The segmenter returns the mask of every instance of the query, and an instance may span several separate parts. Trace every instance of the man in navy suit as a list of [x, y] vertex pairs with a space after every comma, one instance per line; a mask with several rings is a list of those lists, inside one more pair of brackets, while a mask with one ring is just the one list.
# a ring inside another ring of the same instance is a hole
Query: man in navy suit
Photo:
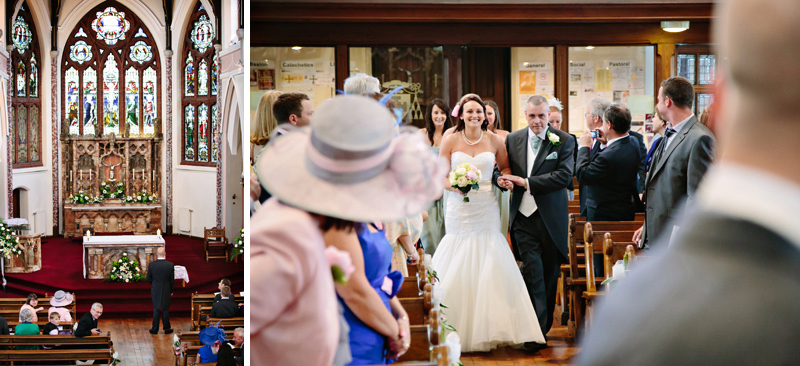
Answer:
[[628, 137], [631, 123], [631, 114], [627, 107], [621, 104], [611, 104], [604, 113], [602, 128], [602, 137], [598, 138], [605, 147], [590, 159], [589, 147], [592, 141], [587, 130], [579, 140], [579, 147], [577, 162], [577, 176], [580, 183], [584, 188], [580, 194], [586, 196], [585, 202], [588, 221], [631, 221], [635, 218], [636, 207], [640, 204], [637, 189], [637, 176], [641, 159], [639, 148], [634, 140]]
[[534, 94], [526, 104], [526, 116], [528, 127], [509, 134], [506, 140], [511, 175], [501, 176], [496, 169], [492, 181], [503, 189], [513, 189], [510, 210], [510, 218], [515, 257], [523, 263], [521, 270], [530, 297], [535, 308], [543, 335], [552, 327], [557, 280], [560, 273], [560, 264], [566, 260], [567, 254], [568, 199], [567, 186], [572, 179], [574, 162], [573, 154], [574, 140], [569, 134], [548, 126], [549, 107], [546, 98]]

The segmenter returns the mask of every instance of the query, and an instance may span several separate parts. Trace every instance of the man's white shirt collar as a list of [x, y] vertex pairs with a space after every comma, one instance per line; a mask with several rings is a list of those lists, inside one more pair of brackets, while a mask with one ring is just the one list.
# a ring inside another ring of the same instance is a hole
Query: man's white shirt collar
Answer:
[[627, 135], [618, 138], [612, 139], [607, 141], [607, 143], [604, 148], [607, 148], [611, 146], [614, 142], [618, 141], [623, 138], [627, 138], [630, 136], [626, 134]]
[[[549, 126], [547, 126], [537, 135], [541, 140], [541, 142], [544, 142]], [[532, 130], [528, 126], [528, 139], [529, 141], [533, 138], [534, 134]]]
[[704, 209], [727, 216], [752, 222], [771, 230], [791, 242], [800, 251], [800, 225], [797, 225], [796, 216], [797, 209], [800, 205], [800, 185], [771, 173], [750, 167], [732, 163], [722, 163], [710, 169], [704, 178], [698, 191], [698, 202]]
[[690, 114], [688, 118], [687, 118], [676, 125], [672, 125], [671, 128], [675, 130], [676, 133], [680, 131], [686, 123], [687, 122], [693, 117], [696, 115], [692, 114], [694, 113]]

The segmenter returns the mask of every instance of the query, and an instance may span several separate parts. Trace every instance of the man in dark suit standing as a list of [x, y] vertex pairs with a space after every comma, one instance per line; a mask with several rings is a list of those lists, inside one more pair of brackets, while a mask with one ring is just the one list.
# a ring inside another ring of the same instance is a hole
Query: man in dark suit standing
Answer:
[[172, 333], [169, 317], [170, 298], [174, 288], [174, 267], [173, 263], [165, 259], [165, 248], [160, 246], [157, 250], [157, 260], [150, 263], [148, 267], [147, 276], [147, 281], [152, 284], [151, 293], [154, 309], [153, 321], [152, 328], [149, 330], [151, 334], [157, 334], [159, 330], [159, 312], [161, 312], [163, 322], [164, 332], [166, 334]]
[[796, 65], [800, 56], [800, 3], [793, 0], [728, 0], [715, 6], [714, 43], [717, 47], [718, 74], [716, 99], [721, 115], [715, 128], [724, 152], [707, 174], [670, 245], [666, 235], [660, 236], [654, 250], [661, 252], [642, 262], [605, 297], [594, 317], [593, 326], [588, 332], [577, 360], [578, 365], [790, 365], [800, 361], [800, 334], [796, 326], [800, 313], [800, 234], [797, 223], [797, 213], [800, 208], [800, 166], [787, 160], [800, 154], [800, 116], [797, 112], [797, 102], [800, 98], [800, 74]]
[[591, 138], [587, 130], [579, 140], [579, 148], [577, 164], [577, 176], [580, 183], [584, 188], [581, 195], [586, 195], [587, 221], [633, 221], [635, 214], [635, 209], [639, 200], [637, 188], [637, 177], [640, 160], [640, 153], [636, 142], [628, 135], [631, 123], [631, 113], [623, 104], [612, 104], [605, 112], [601, 138], [597, 139], [607, 146], [590, 160], [590, 150]]
[[505, 142], [512, 174], [503, 176], [496, 170], [492, 180], [503, 189], [513, 189], [510, 212], [511, 231], [515, 239], [515, 255], [522, 263], [522, 275], [538, 317], [542, 332], [545, 336], [552, 325], [557, 281], [561, 263], [566, 260], [567, 253], [568, 199], [566, 186], [572, 180], [574, 140], [565, 132], [548, 127], [549, 106], [546, 99], [538, 94], [529, 98], [526, 107], [527, 128], [510, 133]]
[[686, 199], [692, 201], [700, 182], [712, 161], [712, 155], [715, 139], [711, 131], [699, 122], [693, 113], [694, 91], [692, 84], [687, 79], [680, 77], [672, 77], [662, 82], [658, 94], [658, 103], [656, 107], [660, 113], [670, 125], [653, 160], [651, 168], [647, 176], [645, 192], [643, 198], [645, 202], [645, 224], [634, 234], [633, 241], [638, 242], [640, 247], [644, 247], [661, 235], [671, 236], [673, 229], [668, 223], [683, 207], [678, 205]]
[[83, 337], [93, 335], [99, 335], [100, 331], [98, 328], [98, 321], [99, 317], [103, 314], [103, 305], [100, 303], [93, 303], [91, 307], [90, 312], [83, 315], [79, 321], [76, 329], [74, 333], [75, 337]]
[[[590, 131], [597, 131], [598, 135], [592, 138], [590, 135], [592, 142], [589, 148], [589, 160], [593, 159], [603, 148], [602, 133], [603, 115], [611, 103], [607, 100], [603, 98], [595, 98], [589, 102], [586, 108], [585, 116], [586, 128]], [[586, 196], [583, 192], [585, 187], [579, 182], [579, 192], [580, 214], [581, 217], [586, 217], [587, 213], [586, 204]], [[597, 139], [599, 136], [600, 140]], [[576, 170], [575, 168], [573, 174]]]
[[644, 136], [641, 134], [630, 129], [629, 134], [631, 139], [638, 143], [638, 150], [640, 154], [640, 159], [638, 167], [637, 176], [637, 193], [642, 193], [644, 189], [646, 177], [646, 160], [647, 148], [644, 142]]

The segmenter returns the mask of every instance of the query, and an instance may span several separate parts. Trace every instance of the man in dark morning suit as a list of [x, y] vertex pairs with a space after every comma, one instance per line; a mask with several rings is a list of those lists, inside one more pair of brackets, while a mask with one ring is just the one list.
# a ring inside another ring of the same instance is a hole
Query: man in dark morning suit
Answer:
[[718, 84], [716, 98], [721, 114], [711, 127], [718, 133], [722, 153], [701, 184], [694, 205], [688, 206], [679, 230], [670, 241], [666, 235], [660, 236], [654, 246], [657, 255], [639, 263], [600, 304], [577, 359], [579, 365], [795, 365], [800, 359], [800, 332], [797, 328], [800, 314], [800, 233], [797, 223], [797, 213], [800, 209], [800, 165], [786, 162], [788, 158], [800, 155], [800, 116], [797, 112], [797, 102], [800, 98], [800, 74], [796, 68], [800, 55], [800, 3], [793, 0], [767, 0], [763, 1], [729, 0], [715, 6], [714, 42], [718, 47]]
[[148, 331], [152, 334], [157, 334], [159, 330], [159, 311], [163, 320], [164, 333], [169, 334], [173, 331], [170, 325], [169, 312], [170, 302], [174, 287], [174, 264], [164, 258], [166, 255], [164, 246], [157, 249], [157, 259], [148, 265], [147, 276], [147, 280], [151, 285], [151, 294], [154, 310], [152, 328]]
[[99, 335], [100, 331], [98, 328], [98, 321], [99, 317], [103, 314], [103, 305], [100, 303], [93, 303], [90, 309], [90, 312], [86, 313], [82, 316], [78, 322], [77, 327], [74, 333], [75, 337], [83, 337], [93, 335]]
[[[522, 275], [538, 317], [542, 332], [545, 336], [552, 325], [557, 281], [560, 271], [560, 265], [567, 257], [568, 200], [566, 187], [572, 179], [574, 140], [565, 132], [548, 127], [548, 103], [544, 97], [535, 94], [526, 103], [527, 128], [510, 133], [505, 141], [512, 175], [501, 176], [496, 169], [493, 178], [494, 183], [504, 189], [513, 189], [510, 208], [511, 231], [515, 239], [514, 256], [522, 262]], [[525, 345], [534, 348], [532, 344]]]
[[[603, 98], [595, 98], [589, 102], [586, 108], [585, 116], [586, 128], [590, 131], [600, 130], [602, 128], [603, 120], [603, 116], [605, 111], [611, 103], [607, 100]], [[587, 195], [583, 194], [585, 188], [579, 181], [579, 191], [580, 217], [586, 217], [586, 207], [585, 203]], [[601, 151], [601, 141], [594, 139], [589, 152], [589, 160], [593, 159], [595, 155]]]
[[683, 208], [680, 204], [686, 199], [692, 201], [699, 184], [712, 161], [712, 152], [716, 141], [711, 131], [699, 122], [693, 113], [694, 91], [692, 84], [687, 79], [680, 77], [670, 77], [662, 82], [658, 94], [658, 103], [656, 107], [661, 115], [670, 124], [652, 161], [643, 198], [645, 202], [645, 221], [643, 227], [634, 234], [633, 241], [638, 242], [640, 247], [648, 247], [648, 243], [653, 241], [661, 235], [670, 236], [673, 230], [668, 224]]
[[231, 294], [231, 290], [229, 286], [224, 286], [221, 291], [221, 297], [220, 301], [214, 303], [208, 317], [215, 318], [230, 318], [240, 316], [239, 306], [237, 305], [235, 301], [230, 298]]
[[634, 221], [636, 207], [639, 202], [637, 187], [637, 176], [641, 159], [639, 149], [635, 141], [628, 136], [631, 123], [631, 113], [623, 104], [613, 104], [604, 112], [604, 121], [602, 129], [602, 136], [597, 139], [606, 144], [605, 148], [590, 159], [589, 145], [591, 144], [591, 138], [588, 132], [584, 133], [579, 140], [579, 148], [577, 164], [577, 176], [580, 183], [584, 188], [580, 194], [586, 196], [587, 221]]

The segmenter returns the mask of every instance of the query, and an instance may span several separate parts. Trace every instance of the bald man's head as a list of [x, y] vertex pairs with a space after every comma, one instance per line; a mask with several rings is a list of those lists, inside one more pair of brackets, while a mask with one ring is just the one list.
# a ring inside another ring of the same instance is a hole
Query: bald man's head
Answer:
[[157, 250], [157, 258], [161, 259], [165, 258], [166, 252], [164, 247], [159, 247]]
[[718, 46], [721, 74], [728, 90], [724, 98], [732, 98], [725, 104], [732, 116], [754, 113], [770, 115], [766, 119], [784, 120], [788, 116], [797, 116], [797, 102], [800, 98], [800, 68], [798, 64], [800, 57], [800, 2], [793, 0], [764, 0], [760, 1], [738, 0], [720, 1], [717, 6], [714, 39]]

